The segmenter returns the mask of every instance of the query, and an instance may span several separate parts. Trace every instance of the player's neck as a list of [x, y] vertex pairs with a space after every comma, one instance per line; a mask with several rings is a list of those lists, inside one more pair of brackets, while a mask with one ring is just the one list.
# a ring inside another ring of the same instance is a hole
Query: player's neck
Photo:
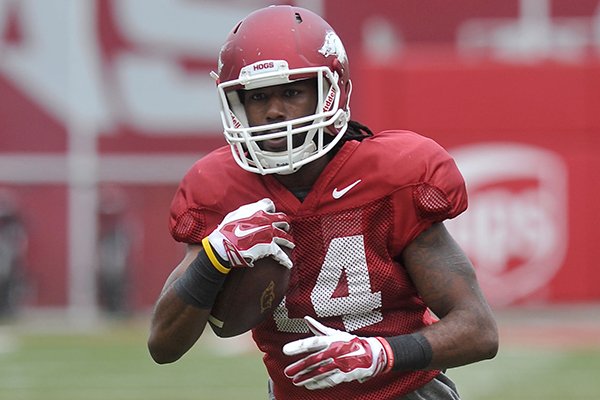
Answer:
[[308, 192], [313, 186], [328, 163], [330, 158], [327, 154], [310, 163], [303, 166], [295, 173], [287, 175], [274, 175], [277, 180], [289, 190], [293, 192]]

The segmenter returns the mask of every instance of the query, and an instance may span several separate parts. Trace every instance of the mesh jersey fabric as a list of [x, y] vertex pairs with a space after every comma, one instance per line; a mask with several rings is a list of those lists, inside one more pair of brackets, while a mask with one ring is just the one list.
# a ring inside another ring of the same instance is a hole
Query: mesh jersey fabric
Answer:
[[299, 358], [283, 356], [281, 349], [284, 344], [310, 335], [302, 316], [311, 315], [325, 325], [363, 336], [390, 336], [413, 332], [436, 321], [420, 297], [399, 260], [399, 256], [406, 245], [433, 223], [455, 217], [467, 208], [467, 197], [463, 179], [449, 154], [433, 141], [410, 131], [384, 131], [360, 142], [352, 141], [346, 143], [329, 163], [302, 203], [272, 176], [261, 176], [241, 170], [234, 162], [228, 147], [219, 149], [195, 163], [182, 181], [172, 203], [170, 225], [172, 235], [177, 240], [188, 243], [197, 243], [213, 229], [230, 210], [265, 197], [270, 197], [275, 203], [277, 210], [287, 213], [291, 220], [291, 231], [296, 244], [292, 257], [294, 262], [290, 285], [284, 300], [270, 317], [253, 330], [253, 337], [260, 350], [264, 352], [264, 363], [273, 382], [276, 397], [281, 399], [318, 400], [341, 396], [346, 400], [359, 398], [369, 400], [395, 399], [424, 385], [436, 376], [439, 371], [394, 371], [362, 383], [354, 382], [342, 384], [330, 389], [311, 391], [294, 385], [283, 373], [283, 368]]

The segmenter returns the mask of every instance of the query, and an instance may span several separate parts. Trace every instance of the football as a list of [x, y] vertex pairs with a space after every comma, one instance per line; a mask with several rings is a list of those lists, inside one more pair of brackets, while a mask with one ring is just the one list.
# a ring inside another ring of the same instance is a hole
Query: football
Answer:
[[[254, 262], [254, 267], [248, 268], [235, 268], [230, 271], [213, 305], [209, 319], [209, 323], [216, 335], [223, 338], [237, 336], [250, 330], [272, 314], [284, 297], [288, 287], [291, 270], [285, 267], [271, 257], [265, 257]], [[287, 255], [291, 256], [291, 251], [284, 247], [283, 248]]]

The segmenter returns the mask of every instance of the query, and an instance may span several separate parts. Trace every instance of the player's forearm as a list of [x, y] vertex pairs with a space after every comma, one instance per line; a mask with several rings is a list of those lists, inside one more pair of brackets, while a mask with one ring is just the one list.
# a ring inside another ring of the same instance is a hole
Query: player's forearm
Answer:
[[152, 357], [157, 363], [161, 364], [173, 362], [177, 360], [182, 356], [191, 348], [201, 335], [206, 325], [209, 313], [209, 310], [191, 306], [182, 301], [172, 288], [166, 290], [162, 297], [158, 301], [152, 318], [151, 327], [148, 343], [148, 348]]
[[460, 366], [487, 359], [493, 358], [498, 350], [498, 334], [497, 327], [493, 314], [478, 285], [473, 267], [462, 252], [456, 251], [453, 257], [446, 258], [445, 265], [450, 265], [455, 277], [445, 282], [448, 289], [429, 296], [429, 306], [441, 320], [422, 331], [432, 348], [432, 359], [428, 369], [442, 369]]
[[404, 264], [424, 301], [428, 306], [441, 320], [425, 329], [421, 332], [430, 344], [432, 353], [431, 360], [427, 368], [432, 369], [443, 369], [463, 365], [494, 357], [498, 348], [498, 336], [496, 324], [492, 313], [479, 287], [474, 269], [469, 259], [452, 238], [442, 224], [434, 224], [431, 228], [420, 234], [403, 252]]
[[469, 309], [455, 309], [445, 316], [437, 323], [427, 328], [421, 332], [425, 337], [431, 346], [432, 352], [432, 359], [426, 369], [443, 369], [461, 366], [487, 359], [492, 359], [498, 352], [498, 334], [496, 324], [489, 310], [485, 310], [485, 305], [472, 305]]

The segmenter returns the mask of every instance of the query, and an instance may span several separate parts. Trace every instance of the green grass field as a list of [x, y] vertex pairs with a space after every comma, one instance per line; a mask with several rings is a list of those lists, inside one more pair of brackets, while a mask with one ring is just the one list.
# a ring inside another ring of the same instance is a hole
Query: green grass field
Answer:
[[[22, 400], [186, 400], [265, 399], [266, 374], [258, 353], [252, 350], [234, 351], [239, 342], [211, 337], [204, 338], [182, 359], [175, 364], [159, 366], [152, 361], [146, 350], [146, 326], [144, 320], [133, 323], [106, 324], [92, 332], [66, 333], [62, 330], [41, 332], [31, 328], [23, 329], [8, 325], [0, 325], [0, 399]], [[502, 345], [499, 355], [493, 360], [451, 370], [449, 374], [456, 382], [464, 399], [484, 400], [539, 399], [600, 399], [600, 345], [565, 345], [531, 341], [520, 343], [513, 338]], [[539, 326], [539, 337], [544, 337], [547, 327]]]

